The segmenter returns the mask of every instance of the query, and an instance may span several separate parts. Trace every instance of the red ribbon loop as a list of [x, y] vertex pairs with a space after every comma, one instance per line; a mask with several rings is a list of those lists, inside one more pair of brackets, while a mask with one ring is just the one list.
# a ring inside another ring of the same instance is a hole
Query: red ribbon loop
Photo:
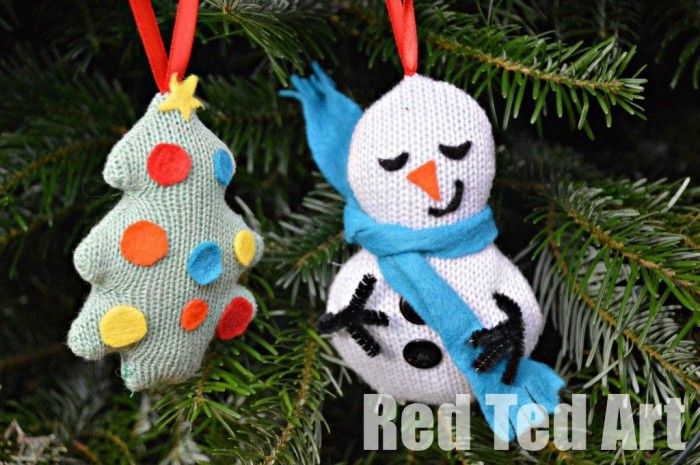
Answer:
[[161, 92], [167, 92], [169, 88], [169, 79], [175, 72], [179, 80], [183, 79], [190, 57], [195, 31], [199, 0], [180, 0], [177, 9], [170, 50], [170, 56], [168, 57], [153, 8], [150, 0], [129, 0], [139, 33], [147, 55], [156, 84]]
[[386, 3], [395, 40], [404, 71], [405, 75], [410, 76], [416, 73], [418, 62], [418, 45], [415, 15], [413, 4], [413, 0], [386, 0]]

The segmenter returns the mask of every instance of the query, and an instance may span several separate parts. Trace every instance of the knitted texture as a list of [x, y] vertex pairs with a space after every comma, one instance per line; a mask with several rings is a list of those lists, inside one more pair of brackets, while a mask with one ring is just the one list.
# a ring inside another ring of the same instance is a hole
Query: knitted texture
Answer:
[[[376, 258], [365, 250], [361, 250], [343, 265], [332, 284], [327, 304], [327, 311], [335, 314], [347, 306], [356, 287], [364, 274], [373, 274], [378, 280], [366, 308], [384, 312], [390, 319], [387, 327], [365, 326], [380, 346], [381, 352], [375, 357], [369, 357], [345, 330], [334, 333], [331, 342], [345, 362], [368, 384], [378, 392], [390, 395], [401, 401], [412, 401], [434, 404], [454, 402], [456, 393], [472, 394], [468, 382], [445, 351], [437, 333], [427, 325], [410, 323], [400, 311], [400, 297], [383, 278]], [[492, 296], [493, 292], [505, 293], [520, 305], [525, 325], [525, 351], [528, 356], [536, 344], [542, 330], [542, 319], [538, 304], [530, 286], [516, 267], [493, 244], [479, 253], [454, 259], [429, 258], [429, 263], [457, 292], [463, 300], [469, 304], [484, 328], [492, 328], [507, 317], [498, 307]], [[403, 357], [404, 347], [413, 340], [428, 340], [439, 346], [443, 352], [442, 362], [433, 368], [421, 369], [410, 365]], [[434, 306], [439, 307], [440, 302], [436, 301]]]
[[[197, 373], [208, 344], [219, 326], [230, 326], [231, 314], [221, 322], [225, 310], [242, 313], [236, 316], [236, 335], [242, 333], [255, 312], [255, 302], [251, 292], [235, 283], [241, 274], [261, 258], [263, 242], [225, 202], [224, 193], [235, 167], [231, 151], [193, 115], [187, 122], [180, 111], [164, 111], [161, 105], [171, 94], [165, 93], [154, 96], [145, 114], [114, 147], [108, 156], [103, 175], [108, 184], [125, 192], [120, 201], [90, 232], [74, 252], [74, 263], [79, 274], [92, 285], [92, 290], [68, 334], [68, 345], [75, 354], [93, 361], [115, 351], [121, 355], [121, 375], [127, 388], [136, 391], [164, 383], [175, 383], [188, 379]], [[234, 246], [242, 238], [246, 244], [244, 256], [238, 256]], [[133, 308], [125, 319], [110, 309]], [[146, 324], [145, 336], [134, 323], [142, 323], [144, 317]], [[252, 305], [230, 305], [242, 298]], [[130, 342], [124, 347], [111, 341]]]
[[[563, 381], [550, 367], [521, 356], [530, 353], [542, 329], [541, 313], [529, 284], [516, 267], [491, 244], [497, 233], [487, 204], [495, 171], [495, 152], [490, 123], [483, 110], [468, 94], [449, 84], [417, 75], [409, 76], [366, 110], [349, 131], [348, 125], [326, 118], [339, 112], [326, 107], [343, 99], [317, 68], [313, 77], [294, 82], [295, 90], [285, 93], [300, 100], [304, 106], [309, 144], [321, 171], [347, 199], [344, 216], [346, 239], [366, 248], [341, 269], [330, 290], [328, 312], [336, 315], [358, 298], [356, 294], [369, 275], [377, 283], [363, 310], [376, 313], [389, 323], [380, 325], [367, 321], [364, 328], [349, 324], [346, 331], [333, 324], [333, 317], [324, 316], [323, 328], [335, 328], [333, 342], [350, 366], [378, 391], [403, 399], [435, 403], [451, 400], [459, 392], [473, 392], [490, 426], [500, 438], [511, 440], [529, 428], [517, 420], [517, 409], [510, 409], [508, 420], [498, 419], [487, 398], [489, 394], [514, 394], [518, 407], [531, 402], [542, 404], [546, 412], [553, 413]], [[322, 133], [338, 138], [337, 147], [349, 147], [347, 160], [342, 153], [330, 154], [315, 136]], [[334, 178], [345, 171], [348, 181], [348, 189]], [[545, 412], [540, 412], [530, 423], [539, 425]]]
[[[420, 74], [405, 78], [395, 87], [367, 109], [355, 128], [351, 141], [347, 172], [351, 189], [362, 210], [379, 223], [399, 224], [414, 229], [438, 226], [453, 223], [477, 213], [487, 204], [495, 171], [494, 143], [489, 122], [485, 113], [472, 97], [449, 83], [435, 81]], [[440, 195], [440, 201], [433, 200], [426, 191], [407, 179], [410, 173], [431, 162], [435, 164], [435, 174]], [[461, 203], [453, 213], [437, 216], [427, 214], [430, 207], [445, 207], [456, 194], [456, 180], [461, 180], [465, 187]], [[452, 147], [458, 146], [470, 140], [471, 146], [462, 160], [450, 159], [440, 152], [439, 146]], [[392, 159], [403, 153], [408, 153], [406, 164], [398, 170], [388, 171], [379, 164], [377, 159]]]

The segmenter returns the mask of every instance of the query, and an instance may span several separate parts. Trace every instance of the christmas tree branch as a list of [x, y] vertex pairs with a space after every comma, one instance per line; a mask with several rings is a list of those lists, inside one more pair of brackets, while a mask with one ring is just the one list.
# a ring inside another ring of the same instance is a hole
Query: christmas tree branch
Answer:
[[206, 402], [205, 392], [206, 386], [206, 382], [210, 377], [215, 360], [212, 353], [207, 353], [203, 359], [200, 376], [197, 381], [194, 391], [194, 398], [192, 403], [195, 410], [201, 408]]
[[44, 347], [39, 348], [29, 352], [20, 354], [7, 356], [0, 359], [0, 373], [18, 368], [30, 364], [36, 363], [47, 357], [53, 357], [61, 354], [65, 352], [66, 347], [63, 342], [57, 342]]
[[[628, 263], [632, 262], [650, 273], [640, 273], [647, 285], [654, 287], [653, 280], [660, 279], [669, 284], [671, 290], [692, 313], [700, 314], [700, 305], [697, 298], [700, 294], [700, 261], [696, 250], [684, 246], [684, 236], [667, 231], [666, 225], [678, 215], [697, 211], [696, 207], [692, 204], [695, 192], [687, 189], [688, 180], [674, 183], [617, 180], [600, 182], [596, 187], [579, 186], [568, 183], [560, 185], [553, 197], [557, 207], [560, 236], [575, 228], [579, 228], [608, 251], [605, 256], [617, 255]], [[689, 223], [683, 227], [693, 235], [700, 225]]]
[[294, 429], [298, 426], [298, 422], [290, 419], [298, 419], [303, 413], [303, 409], [310, 393], [310, 387], [312, 382], [313, 372], [312, 368], [316, 361], [318, 349], [318, 345], [315, 340], [309, 339], [304, 349], [305, 356], [297, 393], [294, 403], [293, 413], [282, 431], [274, 448], [263, 460], [263, 465], [273, 465], [276, 461], [277, 457], [287, 445]]
[[[676, 271], [665, 267], [659, 263], [643, 257], [641, 253], [628, 250], [624, 243], [611, 237], [610, 235], [594, 224], [584, 215], [580, 212], [572, 208], [566, 207], [564, 209], [567, 216], [575, 221], [575, 223], [585, 230], [602, 245], [617, 252], [626, 259], [634, 261], [644, 268], [660, 273], [676, 285], [687, 289], [694, 294], [700, 294], [700, 290], [697, 285], [690, 281], [682, 279], [678, 279]], [[682, 238], [685, 243], [687, 238]]]
[[[555, 31], [559, 39], [566, 40], [598, 40], [613, 37], [627, 46], [632, 45], [639, 42], [640, 33], [643, 29], [641, 9], [646, 7], [637, 2], [626, 0], [618, 0], [613, 2], [583, 2], [559, 3], [544, 7], [538, 11], [546, 18], [545, 23]], [[536, 18], [533, 22], [541, 21], [541, 18]]]
[[[253, 463], [313, 463], [312, 459], [299, 459], [317, 455], [316, 446], [308, 433], [308, 427], [320, 420], [320, 405], [330, 372], [322, 372], [321, 352], [327, 353], [329, 349], [308, 326], [308, 322], [314, 319], [313, 312], [305, 314], [289, 312], [285, 313], [296, 326], [281, 329], [272, 324], [268, 310], [262, 308], [244, 338], [235, 340], [223, 350], [216, 350], [205, 360], [200, 378], [168, 390], [154, 408], [160, 415], [159, 430], [171, 424], [175, 429], [182, 420], [199, 425], [197, 434], [190, 438], [190, 442], [223, 431], [227, 435], [211, 450], [211, 454], [232, 457]], [[264, 339], [269, 336], [276, 342], [274, 347]]]
[[277, 95], [278, 85], [263, 75], [252, 79], [213, 77], [205, 81], [203, 88], [208, 104], [208, 111], [201, 113], [202, 120], [225, 141], [234, 150], [240, 163], [245, 165], [248, 172], [258, 172], [262, 175], [267, 175], [272, 172], [286, 176], [307, 159], [305, 155], [306, 143], [303, 137], [303, 126], [298, 109], [289, 102], [279, 99]]
[[309, 299], [314, 300], [319, 297], [325, 301], [325, 293], [336, 271], [335, 263], [342, 262], [348, 254], [349, 248], [344, 239], [342, 220], [342, 199], [330, 189], [328, 185], [322, 184], [318, 188], [307, 195], [302, 202], [303, 212], [290, 214], [279, 226], [279, 230], [269, 235], [276, 253], [270, 259], [281, 273], [275, 283], [285, 289], [291, 289], [292, 300], [296, 300], [301, 283], [307, 284]]
[[[98, 75], [89, 75], [83, 72], [71, 73], [67, 72], [65, 63], [57, 63], [26, 53], [21, 62], [9, 61], [0, 63], [0, 118], [7, 129], [0, 137], [0, 199], [3, 207], [0, 211], [0, 231], [6, 231], [1, 240], [6, 243], [19, 237], [19, 232], [40, 226], [46, 221], [51, 222], [60, 212], [69, 210], [71, 206], [104, 191], [103, 185], [89, 182], [101, 169], [105, 154], [133, 120], [133, 108], [118, 85], [108, 83]], [[93, 118], [98, 113], [104, 118]]]
[[535, 65], [508, 58], [501, 54], [490, 53], [482, 49], [462, 43], [455, 39], [438, 33], [430, 32], [427, 37], [429, 42], [445, 52], [477, 61], [500, 69], [505, 72], [514, 72], [531, 79], [593, 91], [598, 90], [616, 96], [626, 92], [629, 83], [622, 79], [588, 79], [571, 76], [561, 70], [553, 71], [539, 68]]
[[[83, 203], [73, 204], [68, 206], [46, 214], [40, 214], [32, 218], [31, 222], [27, 224], [23, 219], [19, 221], [20, 226], [16, 227], [11, 227], [0, 235], [0, 251], [20, 239], [26, 237], [30, 236], [46, 227], [52, 227], [76, 213], [87, 211], [103, 203], [103, 200], [98, 200], [91, 203]], [[2, 215], [0, 215], [0, 232], [4, 229], [2, 225]]]
[[121, 452], [128, 465], [137, 465], [132, 453], [129, 449], [128, 445], [120, 437], [113, 433], [107, 430], [103, 429], [97, 429], [90, 432], [89, 435], [98, 439], [106, 440], [110, 442], [115, 445], [117, 449]]
[[313, 2], [305, 0], [291, 3], [283, 2], [262, 2], [231, 0], [206, 0], [200, 12], [200, 23], [208, 27], [215, 38], [236, 36], [243, 36], [252, 46], [261, 48], [265, 53], [273, 72], [281, 82], [286, 82], [287, 71], [283, 66], [283, 61], [289, 62], [298, 70], [302, 70], [310, 59], [333, 55], [332, 49], [328, 46], [333, 37], [326, 18], [328, 10], [317, 8]]
[[[539, 122], [547, 110], [547, 105], [553, 106], [558, 117], [567, 117], [571, 125], [584, 130], [592, 139], [593, 133], [587, 119], [591, 106], [596, 105], [601, 109], [608, 127], [612, 124], [612, 107], [618, 105], [630, 114], [644, 116], [639, 102], [646, 79], [639, 77], [640, 70], [627, 75], [627, 68], [635, 53], [634, 47], [627, 51], [620, 49], [614, 37], [589, 46], [579, 43], [568, 45], [554, 39], [549, 35], [524, 35], [521, 26], [513, 24], [494, 24], [476, 14], [463, 13], [450, 2], [425, 2], [416, 3], [417, 14], [422, 32], [422, 41], [428, 44], [430, 52], [423, 62], [424, 67], [431, 70], [431, 76], [448, 80], [463, 88], [469, 88], [476, 97], [487, 91], [490, 101], [498, 93], [505, 102], [500, 126], [507, 128], [511, 118], [517, 118], [524, 108], [525, 92], [529, 93], [532, 101], [530, 123]], [[388, 32], [387, 22], [371, 21], [359, 27], [371, 62], [379, 58], [397, 60], [392, 37]], [[362, 22], [373, 15], [357, 6], [347, 10]], [[495, 113], [495, 105], [490, 105], [491, 110]]]
[[102, 463], [99, 459], [97, 455], [88, 445], [77, 439], [73, 439], [70, 444], [72, 448], [87, 459], [91, 463], [98, 465]]
[[573, 283], [573, 288], [589, 309], [599, 315], [601, 320], [608, 324], [613, 330], [621, 334], [642, 352], [657, 362], [666, 370], [682, 381], [685, 386], [690, 386], [700, 394], [700, 378], [687, 372], [681, 367], [667, 360], [660, 351], [651, 345], [643, 342], [641, 336], [629, 328], [624, 328], [620, 333], [621, 325], [617, 318], [608, 310], [599, 305], [594, 299], [582, 286], [578, 279], [578, 273], [573, 273], [563, 258], [555, 237], [555, 228], [556, 210], [554, 204], [550, 204], [546, 227], [549, 248], [560, 270], [569, 277], [569, 281]]
[[676, 88], [687, 69], [690, 69], [690, 77], [692, 86], [696, 90], [700, 88], [700, 35], [700, 9], [697, 2], [685, 0], [669, 0], [655, 3], [652, 7], [654, 12], [653, 30], [663, 31], [664, 35], [661, 41], [657, 55], [657, 60], [662, 59], [665, 55], [669, 55], [673, 44], [682, 51], [676, 56], [677, 65], [670, 82], [671, 88]]
[[8, 194], [17, 187], [20, 183], [34, 175], [41, 169], [47, 168], [51, 164], [56, 163], [74, 155], [85, 153], [89, 151], [100, 152], [108, 149], [114, 144], [115, 138], [104, 138], [90, 140], [78, 140], [68, 144], [56, 150], [39, 157], [24, 167], [12, 173], [0, 185], [0, 197]]
[[318, 262], [317, 257], [320, 255], [327, 255], [329, 250], [334, 250], [340, 247], [344, 239], [344, 231], [342, 230], [330, 236], [326, 239], [319, 243], [312, 249], [305, 251], [294, 263], [294, 268], [297, 272]]

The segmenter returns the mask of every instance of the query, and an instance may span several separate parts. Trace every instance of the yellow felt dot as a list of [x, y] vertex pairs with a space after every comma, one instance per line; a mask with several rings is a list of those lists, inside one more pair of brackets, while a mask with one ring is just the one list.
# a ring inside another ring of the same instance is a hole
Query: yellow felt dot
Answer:
[[144, 314], [138, 309], [134, 307], [125, 305], [120, 305], [110, 308], [99, 322], [99, 330], [102, 341], [108, 346], [115, 348], [121, 348], [139, 341], [144, 337], [147, 331], [147, 324]]
[[248, 230], [238, 232], [234, 240], [234, 252], [237, 259], [243, 266], [248, 266], [254, 258], [256, 251], [256, 247], [255, 238], [252, 232]]

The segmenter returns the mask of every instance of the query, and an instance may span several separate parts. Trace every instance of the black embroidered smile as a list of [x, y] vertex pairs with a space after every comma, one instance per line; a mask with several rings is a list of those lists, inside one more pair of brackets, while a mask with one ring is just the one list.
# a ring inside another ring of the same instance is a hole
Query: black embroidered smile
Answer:
[[455, 192], [452, 198], [445, 208], [429, 207], [428, 214], [435, 217], [441, 217], [457, 210], [461, 203], [463, 197], [464, 191], [464, 185], [463, 181], [459, 179], [455, 181]]

